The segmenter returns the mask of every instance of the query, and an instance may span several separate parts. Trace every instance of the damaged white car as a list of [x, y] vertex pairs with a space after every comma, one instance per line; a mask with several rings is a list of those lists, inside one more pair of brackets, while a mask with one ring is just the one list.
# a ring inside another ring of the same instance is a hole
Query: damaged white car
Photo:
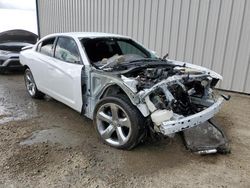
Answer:
[[94, 120], [94, 125], [100, 138], [107, 144], [117, 148], [130, 149], [137, 145], [147, 134], [148, 130], [167, 136], [201, 124], [214, 116], [219, 110], [225, 96], [215, 96], [213, 89], [217, 83], [222, 77], [218, 74], [208, 69], [184, 62], [180, 62], [156, 57], [154, 53], [128, 37], [117, 35], [101, 33], [61, 33], [47, 36], [43, 38], [32, 47], [24, 49], [21, 53], [20, 60], [22, 64], [26, 67], [25, 76], [25, 82], [27, 90], [31, 97], [36, 98], [41, 98], [46, 94], [78, 111], [89, 118]]

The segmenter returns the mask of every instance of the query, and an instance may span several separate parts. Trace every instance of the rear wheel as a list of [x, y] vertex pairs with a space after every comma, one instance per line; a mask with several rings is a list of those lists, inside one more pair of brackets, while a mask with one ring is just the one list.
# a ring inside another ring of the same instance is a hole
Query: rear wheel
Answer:
[[119, 96], [106, 97], [99, 102], [96, 106], [94, 113], [94, 122], [96, 130], [102, 141], [107, 144], [113, 147], [121, 149], [131, 149], [137, 145], [141, 139], [144, 132], [143, 122], [144, 118], [139, 111], [130, 101], [126, 96], [122, 95], [117, 95]]
[[43, 98], [45, 94], [39, 91], [36, 86], [35, 81], [32, 74], [30, 69], [26, 69], [25, 72], [24, 77], [26, 88], [29, 94], [32, 98], [42, 99]]

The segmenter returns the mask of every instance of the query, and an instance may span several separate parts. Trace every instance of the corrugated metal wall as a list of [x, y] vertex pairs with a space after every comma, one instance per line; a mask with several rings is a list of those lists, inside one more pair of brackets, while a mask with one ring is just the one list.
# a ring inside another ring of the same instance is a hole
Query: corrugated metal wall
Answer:
[[210, 68], [223, 75], [224, 79], [219, 88], [230, 90], [250, 93], [250, 0], [38, 0], [38, 5], [40, 28], [41, 36], [56, 32], [85, 31], [94, 31], [116, 33], [130, 36], [136, 39], [147, 47], [155, 51], [161, 56], [168, 52], [171, 59], [190, 62]]

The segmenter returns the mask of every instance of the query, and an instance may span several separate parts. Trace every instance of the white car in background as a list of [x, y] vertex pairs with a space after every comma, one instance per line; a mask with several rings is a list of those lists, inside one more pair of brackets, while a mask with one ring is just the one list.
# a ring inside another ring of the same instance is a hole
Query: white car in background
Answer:
[[59, 101], [69, 106], [75, 110], [94, 120], [94, 124], [98, 134], [105, 143], [114, 147], [124, 149], [130, 149], [137, 145], [147, 134], [149, 131], [167, 136], [201, 124], [214, 116], [218, 111], [223, 101], [223, 97], [217, 96], [213, 93], [213, 88], [222, 77], [218, 74], [206, 68], [184, 62], [180, 62], [156, 57], [152, 52], [130, 38], [125, 36], [102, 33], [60, 33], [46, 36], [39, 41], [32, 48], [21, 51], [20, 61], [26, 69], [25, 74], [25, 82], [27, 90], [31, 97], [36, 98], [41, 98], [46, 94]]

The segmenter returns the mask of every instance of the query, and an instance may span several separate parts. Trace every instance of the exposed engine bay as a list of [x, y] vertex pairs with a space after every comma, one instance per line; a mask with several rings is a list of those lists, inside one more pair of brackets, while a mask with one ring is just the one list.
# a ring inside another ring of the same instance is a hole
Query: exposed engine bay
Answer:
[[[164, 67], [160, 67], [141, 69], [124, 74], [127, 78], [132, 79], [137, 82], [136, 87], [137, 91], [145, 90], [150, 88], [156, 84], [175, 75], [183, 76], [181, 80], [169, 85], [166, 89], [169, 89], [168, 96], [173, 95], [169, 98], [166, 97], [164, 89], [159, 87], [153, 92], [149, 95], [149, 99], [150, 99], [157, 109], [164, 109], [173, 110], [173, 112], [185, 116], [193, 114], [202, 110], [202, 106], [193, 104], [190, 97], [207, 98], [212, 98], [210, 88], [213, 87], [216, 81], [212, 83], [212, 79], [206, 78], [202, 76], [203, 74], [202, 72], [196, 71], [183, 67], [166, 67], [162, 66]], [[189, 79], [189, 75], [201, 75], [201, 78], [197, 77], [197, 80]]]
[[[157, 110], [167, 110], [174, 114], [177, 114], [185, 117], [201, 111], [211, 105], [212, 101], [215, 101], [215, 97], [212, 90], [217, 83], [219, 79], [211, 76], [209, 72], [188, 67], [185, 64], [181, 65], [177, 65], [170, 61], [161, 59], [145, 60], [133, 55], [121, 56], [116, 55], [107, 60], [105, 66], [102, 61], [100, 68], [109, 72], [114, 72], [119, 75], [127, 86], [140, 95], [150, 90], [148, 95], [141, 98], [148, 106], [151, 113]], [[167, 84], [159, 85], [159, 83], [166, 81], [170, 81]]]
[[[227, 96], [216, 96], [213, 91], [214, 87], [221, 78], [221, 76], [212, 71], [205, 68], [185, 63], [161, 59], [146, 60], [129, 56], [129, 60], [122, 56], [116, 56], [106, 61], [105, 65], [101, 64], [101, 69], [117, 74], [122, 80], [126, 86], [132, 90], [139, 99], [137, 106], [141, 111], [145, 117], [150, 116], [153, 126], [154, 131], [168, 136], [174, 133], [183, 132], [186, 147], [192, 151], [202, 154], [216, 153], [217, 152], [226, 153], [230, 150], [226, 147], [227, 140], [222, 130], [217, 126], [208, 122], [218, 111], [224, 99], [228, 100]], [[202, 143], [199, 139], [199, 148], [197, 145], [196, 137], [191, 137], [187, 135], [197, 134], [201, 137], [206, 136], [210, 140], [215, 142]], [[220, 139], [215, 139], [219, 135]]]

